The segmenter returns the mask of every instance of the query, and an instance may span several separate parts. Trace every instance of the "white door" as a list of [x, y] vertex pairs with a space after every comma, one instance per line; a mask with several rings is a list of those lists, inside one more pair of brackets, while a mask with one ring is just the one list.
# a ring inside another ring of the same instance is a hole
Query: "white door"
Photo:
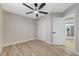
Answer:
[[64, 20], [62, 17], [55, 17], [51, 20], [53, 20], [52, 23], [53, 27], [52, 25], [52, 43], [56, 45], [63, 45], [63, 43], [65, 39], [64, 35], [65, 36], [64, 34], [65, 32], [64, 28], [65, 30], [64, 23], [65, 25]]

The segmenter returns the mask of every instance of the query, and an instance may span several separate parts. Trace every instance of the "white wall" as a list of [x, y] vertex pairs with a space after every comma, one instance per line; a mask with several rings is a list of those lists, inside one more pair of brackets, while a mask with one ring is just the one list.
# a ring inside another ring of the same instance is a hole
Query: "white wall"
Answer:
[[1, 6], [0, 7], [0, 49], [1, 51], [2, 41], [2, 22], [3, 18], [2, 20], [3, 16], [3, 12]]
[[76, 51], [78, 54], [79, 56], [79, 3], [77, 4], [76, 5], [76, 39], [75, 42], [76, 40], [75, 46], [76, 44]]
[[51, 19], [50, 15], [47, 15], [37, 20], [37, 35], [40, 40], [45, 41], [48, 43], [51, 43]]
[[36, 21], [33, 19], [32, 19], [18, 15], [7, 12], [4, 12], [3, 16], [4, 14], [3, 23], [3, 45], [4, 45], [17, 42], [31, 39], [36, 37]]

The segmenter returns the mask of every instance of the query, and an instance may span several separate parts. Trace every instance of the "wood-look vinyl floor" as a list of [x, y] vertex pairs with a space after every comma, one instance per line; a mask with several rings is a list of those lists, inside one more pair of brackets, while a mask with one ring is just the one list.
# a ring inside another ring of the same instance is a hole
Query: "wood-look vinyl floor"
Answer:
[[72, 53], [74, 52], [66, 51], [64, 46], [51, 45], [39, 40], [32, 40], [30, 41], [29, 41], [17, 44], [4, 47], [0, 55], [3, 56], [74, 56], [77, 54]]

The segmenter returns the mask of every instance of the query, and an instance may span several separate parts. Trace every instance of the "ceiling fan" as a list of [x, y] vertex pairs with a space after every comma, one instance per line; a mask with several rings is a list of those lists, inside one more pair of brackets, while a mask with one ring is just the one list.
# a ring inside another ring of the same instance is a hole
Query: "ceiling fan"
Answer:
[[38, 17], [38, 13], [44, 14], [48, 14], [48, 12], [45, 12], [39, 10], [41, 9], [47, 4], [45, 3], [41, 3], [41, 5], [39, 7], [37, 3], [34, 3], [35, 8], [33, 8], [28, 5], [24, 3], [23, 4], [23, 5], [31, 9], [32, 11], [25, 13], [28, 14], [33, 13], [37, 16], [35, 17]]

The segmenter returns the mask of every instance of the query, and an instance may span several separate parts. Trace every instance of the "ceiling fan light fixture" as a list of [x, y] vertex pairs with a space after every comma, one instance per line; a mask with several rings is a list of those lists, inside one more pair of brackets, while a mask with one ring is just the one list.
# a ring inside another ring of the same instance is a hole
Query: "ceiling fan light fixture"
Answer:
[[35, 14], [38, 14], [38, 11], [34, 11]]
[[38, 4], [39, 3], [34, 3], [35, 8], [30, 7], [30, 6], [25, 3], [23, 3], [23, 5], [31, 9], [32, 11], [25, 13], [27, 14], [34, 13], [36, 16], [37, 18], [39, 15], [39, 13], [44, 14], [48, 14], [48, 12], [40, 11], [46, 4], [47, 3], [41, 3], [39, 7]]

